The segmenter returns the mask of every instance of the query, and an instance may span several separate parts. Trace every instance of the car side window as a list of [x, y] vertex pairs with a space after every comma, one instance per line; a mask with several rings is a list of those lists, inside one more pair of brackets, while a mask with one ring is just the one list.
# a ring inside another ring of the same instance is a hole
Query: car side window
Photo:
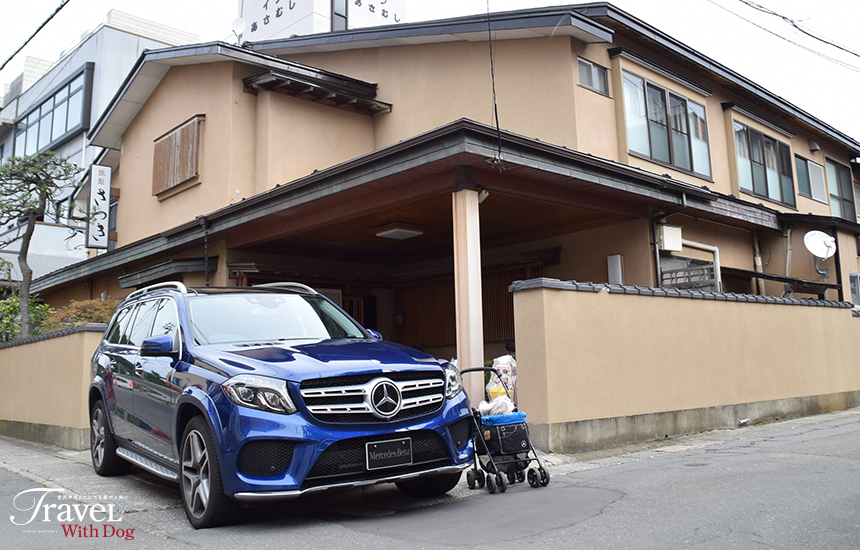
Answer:
[[150, 300], [140, 303], [133, 325], [129, 333], [128, 345], [140, 347], [144, 339], [148, 337], [152, 328], [157, 306], [158, 300]]
[[132, 312], [135, 306], [129, 306], [124, 308], [118, 313], [109, 333], [107, 341], [112, 344], [119, 344], [123, 343], [122, 335], [126, 333], [130, 322], [133, 317]]
[[151, 336], [166, 335], [171, 335], [174, 346], [174, 350], [178, 349], [178, 320], [175, 303], [171, 299], [163, 298], [157, 303], [154, 323], [152, 329]]

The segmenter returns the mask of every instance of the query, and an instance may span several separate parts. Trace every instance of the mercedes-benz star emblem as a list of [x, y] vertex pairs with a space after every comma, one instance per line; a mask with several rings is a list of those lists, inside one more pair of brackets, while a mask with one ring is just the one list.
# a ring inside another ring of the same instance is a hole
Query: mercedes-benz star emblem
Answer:
[[388, 419], [398, 413], [401, 407], [401, 395], [397, 386], [391, 380], [382, 380], [374, 386], [371, 392], [371, 403], [374, 410], [379, 417]]

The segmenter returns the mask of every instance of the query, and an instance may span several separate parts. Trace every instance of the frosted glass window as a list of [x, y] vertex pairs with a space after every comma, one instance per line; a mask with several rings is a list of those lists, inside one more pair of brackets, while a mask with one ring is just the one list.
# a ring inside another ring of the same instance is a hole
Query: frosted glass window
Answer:
[[643, 79], [626, 72], [623, 79], [624, 84], [625, 110], [628, 138], [628, 146], [630, 151], [650, 156], [650, 148], [648, 130], [648, 122], [645, 95], [645, 85]]
[[624, 70], [623, 75], [625, 110], [629, 151], [649, 158], [660, 163], [705, 176], [711, 176], [711, 167], [704, 106], [692, 102], [686, 98]]
[[578, 59], [579, 75], [579, 81], [580, 85], [608, 96], [608, 81], [606, 69], [589, 61], [580, 58]]

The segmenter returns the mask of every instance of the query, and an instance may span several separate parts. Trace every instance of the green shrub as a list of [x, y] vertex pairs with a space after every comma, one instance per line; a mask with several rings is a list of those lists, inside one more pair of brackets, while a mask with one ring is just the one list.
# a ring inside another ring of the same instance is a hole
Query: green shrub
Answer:
[[[0, 341], [12, 341], [19, 337], [21, 330], [21, 326], [20, 305], [18, 296], [13, 295], [0, 301]], [[43, 333], [44, 331], [42, 326], [46, 317], [54, 311], [48, 304], [40, 303], [34, 295], [30, 300], [31, 330], [31, 336]]]
[[49, 315], [42, 326], [43, 332], [56, 331], [74, 327], [89, 323], [108, 323], [119, 304], [120, 300], [90, 300], [76, 301], [72, 300], [68, 305], [53, 312]]

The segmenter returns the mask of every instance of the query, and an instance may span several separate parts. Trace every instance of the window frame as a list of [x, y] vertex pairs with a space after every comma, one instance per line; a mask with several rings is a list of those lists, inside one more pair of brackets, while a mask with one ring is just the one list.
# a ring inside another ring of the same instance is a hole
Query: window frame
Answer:
[[[825, 167], [814, 161], [805, 158], [800, 155], [795, 154], [795, 174], [797, 182], [797, 191], [798, 195], [811, 199], [824, 204], [829, 204], [829, 195], [827, 189], [825, 171]], [[809, 165], [811, 164], [819, 168], [821, 172], [821, 190], [824, 196], [817, 196], [810, 175]], [[803, 162], [806, 166], [805, 170], [807, 183], [809, 186], [809, 194], [805, 193], [801, 187], [801, 175], [798, 169], [798, 161]]]
[[[622, 78], [630, 77], [641, 81], [642, 87], [636, 86], [637, 98], [632, 98], [627, 92], [627, 88], [623, 87], [625, 111], [625, 126], [628, 138], [628, 154], [713, 182], [712, 161], [711, 157], [706, 105], [693, 100], [686, 96], [627, 69], [622, 69]], [[631, 149], [630, 144], [630, 107], [635, 108], [634, 100], [640, 107], [644, 104], [649, 153]], [[694, 143], [694, 129], [690, 117], [694, 114], [705, 123], [700, 130], [704, 139], [698, 140], [704, 143], [707, 153], [704, 166], [698, 168], [696, 160], [696, 147]], [[654, 155], [655, 142], [653, 134], [654, 126], [659, 126], [666, 131], [665, 147], [669, 160], [665, 161]], [[680, 134], [674, 126], [674, 116], [672, 110], [673, 100], [683, 105], [686, 133]], [[690, 168], [677, 164], [678, 150], [674, 134], [685, 135], [685, 145]], [[658, 99], [658, 93], [663, 107], [662, 113], [652, 111], [653, 100]], [[691, 104], [698, 108], [691, 108]]]
[[[348, 12], [349, 14], [348, 0], [331, 0], [331, 31], [339, 31], [348, 29]], [[338, 9], [338, 4], [341, 4], [343, 8], [343, 13], [340, 13]], [[342, 22], [342, 26], [338, 24]]]
[[[14, 137], [12, 141], [14, 156], [23, 157], [58, 148], [89, 129], [90, 124], [93, 84], [94, 62], [88, 62], [65, 79], [48, 93], [38, 102], [16, 119]], [[74, 125], [69, 126], [69, 108], [73, 100], [79, 105], [80, 120], [76, 120]], [[55, 114], [59, 113], [61, 107], [66, 122], [60, 132], [55, 132]], [[42, 137], [46, 134], [40, 135], [43, 123], [47, 124], [48, 138]], [[73, 99], [80, 93], [80, 100]]]
[[[609, 88], [609, 71], [607, 68], [583, 58], [577, 56], [578, 80], [578, 85], [589, 90], [604, 96], [610, 97]], [[582, 78], [583, 72], [582, 73], [583, 66], [587, 67], [590, 71], [592, 84], [585, 83]], [[593, 84], [598, 80], [598, 76], [602, 77], [601, 80], [606, 89], [604, 91]]]
[[[732, 129], [735, 148], [735, 158], [738, 171], [738, 184], [740, 192], [776, 203], [797, 210], [797, 190], [795, 186], [796, 161], [792, 153], [790, 144], [781, 141], [733, 117], [732, 122]], [[771, 193], [771, 183], [768, 179], [769, 159], [775, 155], [777, 178], [776, 184], [780, 197], [776, 199]], [[742, 159], [749, 161], [750, 167], [751, 187], [744, 187], [740, 174], [740, 166]], [[750, 156], [744, 157], [739, 156], [738, 140], [739, 124], [745, 131], [745, 144]], [[790, 202], [785, 200], [787, 183], [791, 186]], [[769, 154], [768, 145], [772, 145], [772, 154]], [[789, 172], [782, 171], [788, 167]]]
[[[843, 164], [828, 157], [825, 158], [825, 173], [830, 201], [831, 215], [832, 216], [854, 222], [857, 220], [857, 213], [855, 205], [854, 188], [854, 184], [850, 167]], [[836, 182], [831, 182], [828, 169], [831, 165], [835, 168]], [[834, 197], [839, 203], [839, 214], [834, 214]], [[847, 174], [847, 182], [845, 182], [839, 174]], [[851, 193], [852, 197], [844, 197], [846, 191]], [[846, 206], [849, 206], [850, 214], [846, 213]]]
[[849, 287], [851, 296], [851, 300], [853, 304], [856, 308], [860, 308], [860, 273], [849, 273]]

